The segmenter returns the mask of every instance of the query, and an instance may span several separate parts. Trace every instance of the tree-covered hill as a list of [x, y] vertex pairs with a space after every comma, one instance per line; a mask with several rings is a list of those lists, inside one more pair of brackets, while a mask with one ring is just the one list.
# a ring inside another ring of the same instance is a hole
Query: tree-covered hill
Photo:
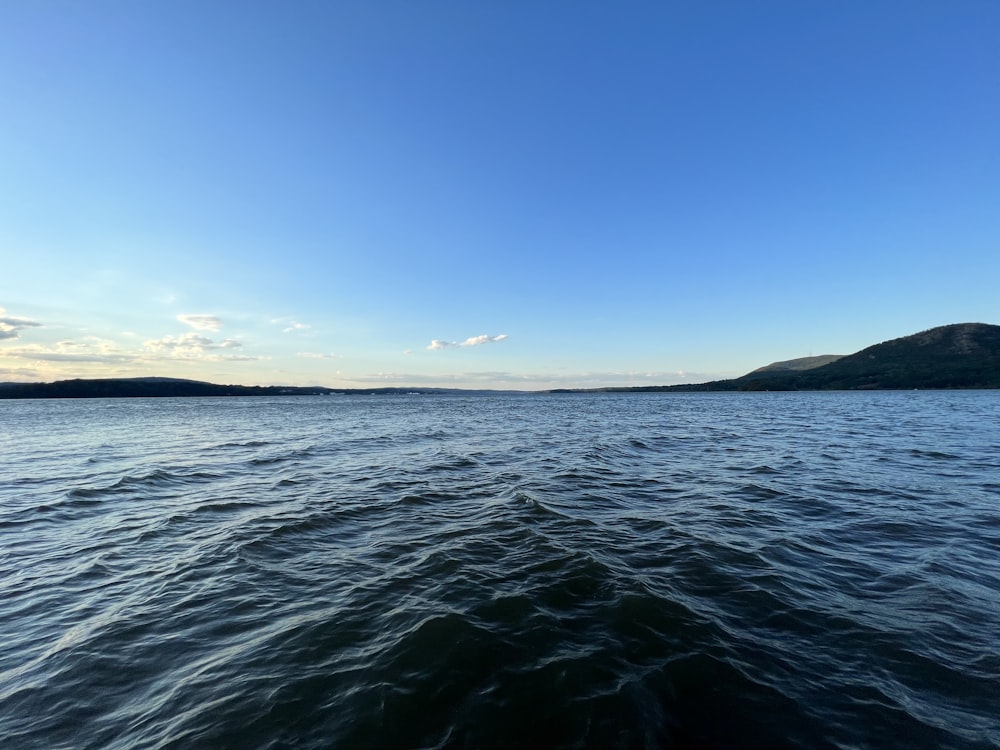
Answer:
[[508, 393], [513, 391], [495, 391], [418, 387], [387, 387], [336, 389], [318, 386], [262, 386], [222, 385], [199, 381], [159, 377], [136, 378], [77, 379], [43, 383], [0, 383], [0, 399], [89, 398], [149, 398], [174, 397], [277, 396], [345, 395], [350, 396], [387, 395], [432, 395], [494, 393]]
[[613, 392], [819, 390], [930, 389], [1000, 389], [1000, 326], [978, 323], [963, 323], [943, 326], [871, 346], [848, 356], [823, 355], [832, 361], [814, 367], [818, 358], [808, 358], [777, 363], [761, 368], [739, 378], [695, 384], [594, 389]]
[[690, 386], [676, 386], [673, 390], [721, 391], [732, 390], [838, 390], [1000, 388], [1000, 326], [977, 323], [967, 323], [942, 326], [908, 336], [877, 344], [819, 367], [798, 371], [755, 371], [739, 378]]
[[0, 398], [96, 398], [119, 397], [182, 397], [290, 395], [312, 395], [331, 392], [328, 388], [313, 387], [261, 386], [221, 385], [192, 380], [150, 377], [142, 378], [77, 379], [43, 383], [8, 383], [0, 387]]
[[875, 345], [820, 367], [799, 372], [778, 374], [770, 378], [752, 374], [736, 380], [741, 389], [787, 389], [810, 390], [847, 389], [907, 389], [1000, 388], [1000, 326], [976, 323], [943, 326]]

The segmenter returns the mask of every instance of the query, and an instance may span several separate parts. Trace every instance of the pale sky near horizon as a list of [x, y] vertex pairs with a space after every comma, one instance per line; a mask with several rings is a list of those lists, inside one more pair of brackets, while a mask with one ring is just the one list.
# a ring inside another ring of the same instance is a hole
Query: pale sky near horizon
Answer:
[[775, 360], [854, 350], [941, 324], [1000, 321], [1000, 3], [996, 0], [798, 0], [621, 2], [244, 2], [39, 0], [0, 6], [0, 381], [155, 375], [249, 384], [391, 385], [532, 388], [695, 382], [738, 375]]

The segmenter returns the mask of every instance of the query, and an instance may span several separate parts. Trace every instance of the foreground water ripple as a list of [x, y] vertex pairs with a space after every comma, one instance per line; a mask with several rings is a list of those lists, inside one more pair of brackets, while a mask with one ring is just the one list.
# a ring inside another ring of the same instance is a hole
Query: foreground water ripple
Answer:
[[986, 748], [1000, 745], [1000, 393], [535, 395], [39, 401], [0, 401], [0, 441], [5, 457], [0, 485], [0, 744], [17, 748], [393, 748], [565, 747], [570, 748]]

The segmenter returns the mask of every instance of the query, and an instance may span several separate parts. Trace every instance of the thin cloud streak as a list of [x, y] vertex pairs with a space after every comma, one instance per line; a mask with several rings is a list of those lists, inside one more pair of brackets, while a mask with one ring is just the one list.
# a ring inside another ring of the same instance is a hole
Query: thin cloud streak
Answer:
[[234, 349], [242, 347], [241, 342], [231, 339], [218, 342], [195, 333], [188, 333], [177, 336], [164, 336], [163, 338], [144, 342], [144, 346], [149, 350], [159, 354], [166, 354], [180, 358], [199, 358], [209, 351]]
[[4, 353], [9, 356], [33, 361], [117, 364], [135, 362], [139, 359], [129, 354], [105, 355], [94, 353], [76, 353], [49, 351], [42, 349], [24, 349]]
[[3, 356], [31, 361], [115, 364], [130, 363], [138, 360], [138, 355], [120, 350], [112, 341], [95, 337], [81, 341], [59, 341], [54, 346], [32, 345], [6, 349], [2, 351]]
[[273, 325], [277, 325], [282, 326], [281, 332], [286, 334], [304, 331], [313, 327], [309, 324], [298, 321], [291, 317], [286, 316], [284, 317], [272, 318], [269, 322]]
[[235, 353], [243, 344], [231, 338], [218, 342], [195, 333], [189, 333], [178, 336], [169, 336], [144, 342], [142, 350], [121, 349], [115, 342], [105, 339], [94, 338], [78, 341], [64, 340], [50, 346], [36, 345], [4, 348], [0, 353], [5, 357], [30, 361], [114, 364], [147, 364], [154, 365], [158, 362], [179, 360], [216, 362], [221, 361], [257, 361], [264, 357]]
[[534, 391], [560, 388], [575, 389], [685, 384], [706, 382], [731, 377], [733, 373], [695, 373], [682, 371], [646, 372], [611, 371], [607, 372], [516, 373], [505, 371], [479, 371], [448, 374], [437, 374], [402, 372], [375, 372], [345, 378], [345, 380], [362, 386], [370, 386], [377, 383], [433, 387], [500, 389]]
[[442, 350], [448, 348], [457, 348], [478, 346], [489, 343], [493, 343], [502, 341], [508, 338], [507, 334], [492, 335], [483, 334], [471, 337], [462, 342], [451, 342], [435, 339], [425, 348], [432, 351]]
[[187, 325], [196, 330], [217, 331], [221, 329], [223, 325], [223, 321], [217, 316], [200, 314], [179, 314], [175, 317], [178, 321]]
[[24, 328], [35, 327], [41, 327], [42, 323], [25, 318], [6, 315], [6, 309], [0, 307], [0, 340], [11, 340], [20, 338], [19, 331]]

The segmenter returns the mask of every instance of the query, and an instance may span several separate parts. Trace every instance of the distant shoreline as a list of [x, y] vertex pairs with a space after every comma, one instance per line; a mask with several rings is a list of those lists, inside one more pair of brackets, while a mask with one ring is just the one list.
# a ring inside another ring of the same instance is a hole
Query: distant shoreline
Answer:
[[999, 386], [983, 386], [940, 388], [824, 388], [812, 389], [720, 388], [706, 387], [714, 384], [658, 386], [612, 387], [572, 389], [562, 388], [536, 391], [444, 388], [403, 388], [393, 387], [354, 389], [330, 389], [318, 387], [220, 385], [193, 381], [189, 387], [173, 387], [167, 384], [159, 388], [141, 388], [132, 383], [107, 379], [59, 381], [51, 383], [0, 383], [0, 400], [23, 400], [135, 398], [189, 398], [311, 396], [351, 397], [372, 396], [404, 396], [411, 395], [434, 396], [563, 395], [626, 394], [645, 394], [825, 392], [871, 392], [944, 391], [967, 390], [971, 391], [998, 390]]
[[160, 377], [79, 379], [40, 383], [0, 383], [0, 399], [270, 396], [305, 395], [409, 395], [535, 393], [635, 393], [692, 392], [805, 391], [938, 390], [981, 390], [1000, 389], [1000, 326], [977, 323], [965, 323], [938, 327], [868, 347], [852, 355], [823, 355], [773, 363], [738, 378], [695, 384], [544, 389], [536, 391], [446, 388], [404, 386], [340, 389], [317, 386], [261, 386], [221, 385], [200, 381]]
[[447, 388], [385, 387], [350, 389], [336, 389], [318, 386], [254, 386], [213, 384], [208, 382], [157, 377], [145, 378], [74, 379], [47, 383], [0, 383], [0, 399], [69, 399], [92, 398], [156, 398], [326, 396], [412, 395], [532, 393], [531, 391], [473, 390]]

